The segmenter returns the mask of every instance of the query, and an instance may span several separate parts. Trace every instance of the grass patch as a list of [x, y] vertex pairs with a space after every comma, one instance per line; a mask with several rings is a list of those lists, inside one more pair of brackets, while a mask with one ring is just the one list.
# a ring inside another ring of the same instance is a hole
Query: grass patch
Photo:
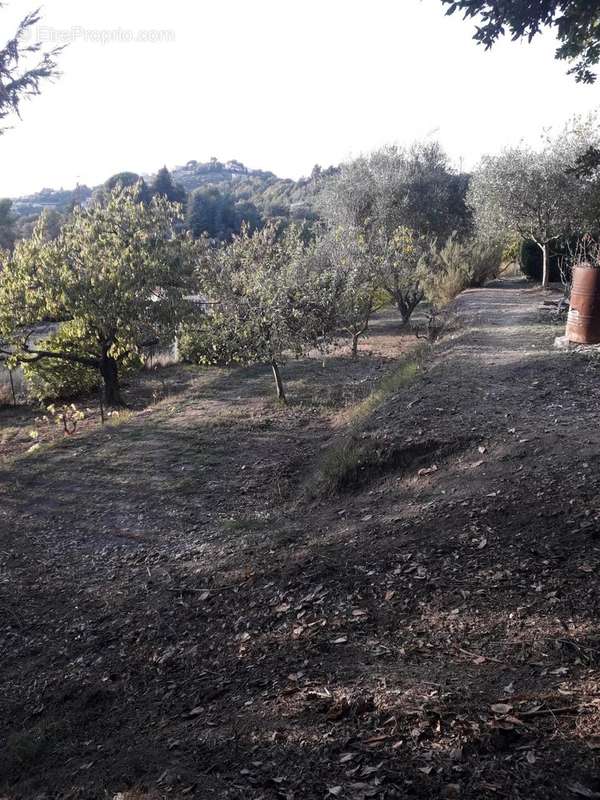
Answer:
[[131, 421], [135, 416], [135, 412], [129, 409], [120, 409], [117, 411], [108, 412], [104, 423], [106, 427], [117, 427]]
[[368, 438], [361, 442], [351, 438], [333, 453], [331, 459], [326, 459], [321, 468], [321, 481], [322, 491], [329, 494], [339, 493], [356, 488], [391, 471], [415, 471], [423, 467], [429, 467], [437, 461], [463, 449], [471, 443], [471, 437], [464, 437], [457, 440], [443, 441], [435, 439], [429, 439], [421, 442], [408, 444], [389, 444]]
[[269, 516], [243, 516], [223, 520], [221, 524], [224, 530], [231, 533], [245, 533], [258, 532], [268, 526], [270, 521]]
[[350, 424], [359, 429], [386, 400], [412, 384], [418, 379], [421, 374], [423, 366], [430, 351], [430, 345], [425, 343], [418, 346], [407, 355], [396, 368], [388, 371], [381, 379], [367, 398], [357, 404], [351, 411]]
[[321, 463], [317, 481], [319, 494], [332, 494], [341, 492], [357, 485], [364, 470], [378, 461], [377, 451], [372, 441], [362, 442], [352, 435], [330, 448]]
[[315, 484], [312, 488], [312, 495], [327, 495], [346, 491], [366, 482], [369, 478], [397, 467], [405, 467], [419, 455], [408, 452], [406, 448], [394, 448], [368, 436], [367, 430], [378, 410], [385, 402], [416, 382], [422, 373], [423, 365], [432, 348], [427, 342], [416, 347], [403, 358], [400, 364], [385, 374], [368, 397], [353, 408], [349, 422], [349, 430], [341, 440], [328, 449], [319, 466]]

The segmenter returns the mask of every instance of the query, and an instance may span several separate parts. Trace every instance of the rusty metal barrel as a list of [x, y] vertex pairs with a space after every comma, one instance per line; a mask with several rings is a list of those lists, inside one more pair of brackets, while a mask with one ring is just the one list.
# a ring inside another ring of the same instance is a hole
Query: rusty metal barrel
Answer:
[[568, 315], [566, 329], [566, 338], [570, 341], [585, 344], [593, 344], [600, 343], [600, 269], [587, 264], [582, 264], [573, 268], [572, 285], [570, 300], [570, 309]]

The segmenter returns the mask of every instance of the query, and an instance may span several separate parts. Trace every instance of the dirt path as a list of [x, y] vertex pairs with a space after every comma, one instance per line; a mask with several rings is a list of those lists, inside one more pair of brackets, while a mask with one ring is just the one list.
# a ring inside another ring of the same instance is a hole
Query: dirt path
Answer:
[[[395, 382], [394, 359], [406, 346], [392, 321], [380, 321], [356, 365], [341, 354], [287, 368], [293, 406], [281, 410], [268, 398], [268, 376], [261, 370], [238, 373], [181, 373], [172, 395], [103, 431], [93, 427], [29, 456], [8, 456], [0, 476], [0, 641], [3, 694], [0, 699], [0, 790], [7, 798], [105, 798], [134, 789], [149, 798], [440, 798], [592, 798], [600, 789], [595, 753], [600, 745], [598, 591], [600, 499], [598, 495], [600, 366], [590, 355], [557, 353], [550, 345], [559, 330], [540, 309], [541, 293], [515, 281], [463, 294], [456, 307], [460, 326], [436, 345], [419, 377]], [[345, 492], [320, 495], [325, 465], [347, 476]], [[381, 402], [357, 407], [384, 373], [391, 388]]]

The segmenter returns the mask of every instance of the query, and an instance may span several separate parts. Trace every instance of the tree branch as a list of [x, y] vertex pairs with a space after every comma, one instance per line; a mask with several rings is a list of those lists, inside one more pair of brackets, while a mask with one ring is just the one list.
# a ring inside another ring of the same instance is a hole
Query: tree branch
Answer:
[[78, 356], [74, 354], [59, 351], [33, 350], [29, 348], [25, 348], [23, 352], [32, 357], [24, 357], [19, 355], [18, 352], [10, 352], [5, 350], [1, 350], [2, 353], [8, 353], [13, 356], [21, 363], [32, 363], [47, 358], [52, 358], [64, 360], [72, 363], [76, 363], [96, 369], [98, 369], [100, 364], [99, 360], [84, 356]]

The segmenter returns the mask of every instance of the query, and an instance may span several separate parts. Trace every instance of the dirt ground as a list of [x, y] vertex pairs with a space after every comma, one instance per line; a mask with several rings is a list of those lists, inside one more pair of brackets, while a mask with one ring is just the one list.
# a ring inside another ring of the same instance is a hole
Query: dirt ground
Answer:
[[168, 368], [128, 387], [133, 409], [102, 426], [93, 407], [71, 438], [41, 423], [36, 441], [29, 437], [37, 415], [28, 409], [0, 411], [0, 797], [7, 800], [209, 798], [283, 800], [390, 798], [512, 798], [526, 800], [600, 797], [600, 631], [598, 622], [600, 531], [600, 355], [554, 351], [553, 338], [562, 332], [540, 291], [514, 279], [461, 295], [448, 333], [431, 348], [400, 331], [392, 314], [378, 318], [355, 363], [344, 350], [284, 367], [290, 406], [273, 402], [270, 374], [262, 368], [235, 371]]

